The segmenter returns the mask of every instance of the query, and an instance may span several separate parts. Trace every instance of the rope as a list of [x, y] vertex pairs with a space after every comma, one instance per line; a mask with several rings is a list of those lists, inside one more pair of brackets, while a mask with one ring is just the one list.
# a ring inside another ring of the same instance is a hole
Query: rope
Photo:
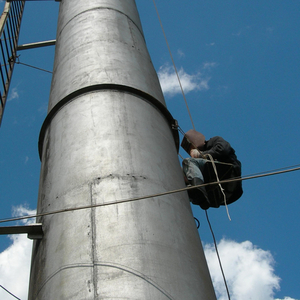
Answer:
[[[191, 122], [194, 130], [195, 130], [195, 127], [187, 101], [181, 82], [176, 66], [168, 41], [163, 25], [161, 19], [155, 0], [153, 0], [153, 1], [155, 8], [160, 24], [163, 33], [168, 49], [174, 68], [181, 90], [185, 103]], [[219, 186], [224, 198], [224, 201], [228, 217], [231, 222], [231, 220], [226, 200], [226, 196], [222, 187], [220, 183], [217, 170], [215, 165], [214, 160], [210, 154], [209, 156], [210, 160], [212, 163], [213, 167], [217, 180]], [[204, 158], [204, 157], [201, 151], [192, 143], [191, 143], [195, 149], [197, 149], [201, 157]], [[178, 128], [183, 135], [185, 135], [182, 129], [178, 126]], [[178, 153], [181, 159], [185, 159], [180, 155], [182, 154]]]
[[[174, 68], [181, 90], [185, 103], [191, 122], [194, 130], [195, 130], [195, 127], [187, 101], [181, 82], [176, 66], [168, 41], [163, 25], [161, 19], [155, 0], [153, 0], [153, 1], [155, 8], [160, 24], [163, 33], [168, 49]], [[219, 186], [224, 198], [224, 201], [228, 217], [230, 221], [232, 221], [231, 220], [226, 200], [226, 196], [222, 187], [220, 183], [217, 170], [215, 165], [214, 160], [210, 154], [209, 156], [210, 160], [212, 163], [213, 167], [217, 180]], [[204, 157], [201, 151], [192, 143], [191, 143], [195, 149], [197, 149], [201, 157], [204, 158]], [[185, 134], [182, 129], [178, 125], [178, 129], [184, 136]], [[182, 158], [180, 159], [184, 159], [180, 153], [177, 154]]]
[[53, 72], [40, 68], [30, 65], [23, 63], [22, 63], [18, 61], [18, 62], [15, 63], [18, 64], [19, 64], [29, 67], [42, 71], [52, 74]]
[[181, 82], [179, 74], [176, 67], [175, 61], [174, 61], [170, 46], [169, 45], [167, 37], [161, 20], [160, 16], [155, 0], [153, 0], [153, 1], [155, 8], [160, 24], [164, 37], [166, 42], [171, 59], [180, 87], [185, 103], [187, 109], [192, 125], [193, 129], [195, 129], [194, 123], [192, 118], [191, 114], [183, 88]]
[[99, 204], [90, 205], [74, 208], [65, 209], [61, 210], [33, 215], [18, 217], [7, 219], [1, 219], [0, 222], [1, 223], [16, 221], [33, 218], [41, 217], [49, 215], [54, 215], [54, 214], [67, 212], [80, 210], [93, 208], [105, 206], [116, 205], [118, 204], [132, 202], [157, 197], [163, 196], [175, 193], [183, 192], [188, 190], [197, 188], [210, 185], [226, 183], [230, 182], [241, 181], [259, 178], [276, 175], [291, 172], [300, 170], [300, 164], [290, 169], [283, 170], [281, 171], [271, 172], [263, 174], [251, 176], [235, 178], [224, 180], [217, 182], [206, 183], [199, 185], [195, 186], [187, 187], [180, 189], [149, 195], [134, 198], [115, 201]]
[[[172, 53], [169, 44], [163, 25], [161, 19], [155, 0], [153, 0], [153, 1], [155, 8], [160, 24], [163, 33], [168, 49], [174, 68], [181, 90], [185, 103], [191, 122], [194, 130], [195, 130], [195, 127], [187, 101], [181, 82]], [[228, 217], [231, 222], [231, 220], [226, 200], [226, 196], [222, 187], [220, 183], [217, 170], [215, 165], [214, 160], [210, 154], [209, 156], [210, 160], [212, 163], [213, 167], [217, 180], [219, 186], [224, 198], [224, 201]], [[204, 157], [201, 151], [192, 143], [191, 143], [195, 149], [197, 149], [201, 157], [204, 158]], [[178, 127], [183, 135], [185, 135], [182, 129], [178, 126]], [[182, 154], [178, 153], [181, 159], [185, 159], [180, 155]]]
[[214, 159], [213, 158], [210, 154], [207, 154], [212, 164], [216, 177], [217, 182], [222, 193], [223, 194], [224, 202], [226, 209], [227, 215], [230, 221], [231, 221], [231, 219], [228, 208], [226, 196], [224, 192], [224, 190], [221, 184], [219, 179], [217, 170]]
[[179, 152], [178, 154], [183, 161], [184, 158]]
[[15, 61], [16, 64], [19, 64], [29, 67], [42, 71], [52, 74], [53, 72], [40, 68], [27, 64], [20, 62], [20, 58], [19, 60], [20, 55], [18, 56], [13, 57], [15, 56], [13, 56], [9, 58], [9, 61]]
[[230, 300], [230, 295], [229, 290], [226, 279], [223, 269], [220, 257], [218, 250], [216, 241], [214, 233], [210, 222], [209, 219], [208, 215], [207, 210], [205, 211], [207, 220], [209, 225], [210, 230], [212, 234], [213, 239], [215, 248], [219, 263], [221, 271], [223, 278], [227, 293], [228, 297], [229, 300]]

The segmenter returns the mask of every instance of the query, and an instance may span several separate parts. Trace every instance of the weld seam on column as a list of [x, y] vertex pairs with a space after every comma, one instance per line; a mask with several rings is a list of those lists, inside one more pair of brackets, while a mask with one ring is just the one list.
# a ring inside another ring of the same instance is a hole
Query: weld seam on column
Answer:
[[78, 14], [73, 17], [68, 21], [64, 25], [62, 29], [60, 30], [59, 34], [60, 36], [62, 32], [68, 24], [74, 20], [74, 19], [83, 14], [91, 11], [102, 10], [106, 9], [114, 11], [123, 15], [127, 18], [136, 26], [143, 37], [145, 41], [143, 30], [132, 20], [134, 19], [131, 18], [126, 14], [119, 10], [109, 7], [94, 7], [96, 8], [89, 9], [82, 12]]
[[[51, 110], [46, 117], [42, 125], [39, 137], [38, 148], [39, 152], [40, 160], [42, 160], [42, 156], [43, 144], [46, 131], [52, 120], [60, 109], [80, 96], [89, 93], [97, 91], [109, 90], [113, 90], [123, 92], [130, 94], [135, 95], [141, 98], [142, 100], [147, 101], [160, 111], [167, 120], [171, 128], [176, 122], [166, 107], [162, 103], [152, 96], [142, 91], [135, 88], [123, 85], [115, 84], [99, 84], [82, 88], [68, 95], [56, 104]], [[179, 139], [179, 135], [177, 130], [172, 130], [174, 140], [178, 151]]]

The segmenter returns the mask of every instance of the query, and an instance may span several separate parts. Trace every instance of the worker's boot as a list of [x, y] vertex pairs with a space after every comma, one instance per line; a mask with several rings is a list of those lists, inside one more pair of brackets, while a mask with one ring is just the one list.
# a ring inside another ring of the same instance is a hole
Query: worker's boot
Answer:
[[[188, 194], [192, 203], [200, 206], [202, 209], [207, 210], [210, 206], [210, 204], [206, 190], [204, 186], [188, 190]], [[191, 180], [189, 180], [191, 186], [195, 186], [200, 185], [204, 183], [200, 178], [194, 178]]]

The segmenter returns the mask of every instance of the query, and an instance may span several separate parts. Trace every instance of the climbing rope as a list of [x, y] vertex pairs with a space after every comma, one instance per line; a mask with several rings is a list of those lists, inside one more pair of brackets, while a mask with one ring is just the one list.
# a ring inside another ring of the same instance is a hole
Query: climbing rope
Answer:
[[192, 117], [187, 101], [180, 78], [179, 74], [176, 67], [175, 61], [174, 61], [170, 46], [169, 45], [167, 37], [161, 20], [160, 16], [155, 0], [153, 0], [153, 1], [155, 8], [160, 24], [164, 37], [166, 42], [171, 59], [180, 87], [185, 103], [187, 109], [192, 125], [193, 129], [195, 129], [194, 123]]
[[223, 188], [220, 182], [217, 170], [214, 159], [213, 158], [210, 154], [207, 154], [209, 158], [209, 159], [212, 164], [216, 177], [217, 182], [222, 194], [223, 194], [224, 202], [224, 204], [226, 208], [227, 215], [230, 221], [231, 221], [231, 218], [229, 212], [227, 203], [227, 199]]
[[[173, 65], [176, 74], [181, 90], [185, 103], [191, 122], [194, 130], [195, 130], [195, 127], [187, 101], [181, 82], [180, 78], [172, 53], [166, 34], [164, 29], [158, 9], [155, 0], [153, 0], [153, 1], [155, 8], [160, 24], [163, 33], [167, 46]], [[212, 163], [213, 167], [217, 180], [219, 186], [224, 198], [224, 201], [228, 217], [231, 222], [231, 219], [229, 213], [228, 206], [226, 202], [226, 196], [224, 192], [224, 190], [220, 183], [216, 166], [214, 160], [210, 154], [209, 158]], [[201, 157], [202, 158], [207, 159], [203, 155], [201, 151], [192, 143], [191, 143], [195, 149], [197, 149]], [[182, 129], [178, 125], [178, 129], [184, 136], [185, 134]], [[180, 153], [178, 153], [178, 155], [182, 158], [180, 159], [184, 159]]]
[[[166, 34], [164, 29], [158, 9], [155, 0], [153, 0], [153, 1], [155, 8], [160, 24], [163, 33], [167, 46], [173, 65], [176, 74], [180, 87], [185, 103], [194, 131], [195, 130], [195, 126], [193, 120], [188, 104], [182, 85], [180, 78], [172, 53]], [[224, 201], [228, 217], [231, 222], [231, 219], [229, 213], [228, 206], [226, 200], [226, 196], [224, 192], [224, 190], [220, 183], [216, 166], [215, 165], [214, 160], [210, 154], [209, 156], [210, 160], [212, 163], [213, 167], [217, 180], [219, 186], [224, 198]], [[200, 150], [192, 144], [193, 145], [195, 149], [197, 149], [201, 157], [206, 159]], [[178, 128], [183, 135], [185, 135], [182, 129], [178, 126]], [[180, 159], [184, 159], [180, 153], [177, 154], [182, 158]]]
[[225, 275], [222, 265], [222, 264], [219, 253], [215, 237], [211, 224], [209, 219], [207, 210], [205, 211], [208, 224], [212, 235], [215, 248], [215, 249], [219, 263], [221, 271], [223, 278], [224, 283], [226, 288], [228, 299], [230, 300], [230, 294]]
[[[181, 90], [185, 103], [191, 122], [194, 130], [195, 130], [195, 128], [193, 120], [184, 91], [181, 82], [180, 78], [175, 62], [173, 58], [172, 52], [167, 38], [161, 19], [155, 0], [153, 0], [153, 1], [155, 8], [160, 24], [163, 33], [167, 46], [173, 65]], [[222, 187], [220, 183], [217, 170], [215, 165], [214, 160], [210, 154], [209, 156], [210, 160], [212, 163], [213, 167], [217, 180], [219, 186], [222, 193], [224, 197], [224, 201], [228, 217], [231, 222], [231, 219], [229, 213], [228, 206], [226, 202], [226, 196]], [[191, 143], [195, 149], [197, 149], [201, 157], [202, 158], [207, 159], [203, 155], [201, 151], [192, 143]], [[182, 129], [178, 125], [178, 129], [184, 136], [185, 134]], [[178, 155], [182, 158], [180, 159], [184, 159], [182, 155], [179, 152]]]

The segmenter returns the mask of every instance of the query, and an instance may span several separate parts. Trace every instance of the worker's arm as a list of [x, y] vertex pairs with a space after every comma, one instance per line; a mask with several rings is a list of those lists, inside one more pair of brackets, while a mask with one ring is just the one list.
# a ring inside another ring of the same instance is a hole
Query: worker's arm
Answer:
[[202, 150], [202, 154], [210, 154], [214, 159], [218, 160], [222, 160], [222, 158], [223, 158], [230, 155], [232, 150], [231, 145], [221, 137], [217, 136], [212, 138], [208, 141], [206, 146], [207, 150], [203, 151]]

